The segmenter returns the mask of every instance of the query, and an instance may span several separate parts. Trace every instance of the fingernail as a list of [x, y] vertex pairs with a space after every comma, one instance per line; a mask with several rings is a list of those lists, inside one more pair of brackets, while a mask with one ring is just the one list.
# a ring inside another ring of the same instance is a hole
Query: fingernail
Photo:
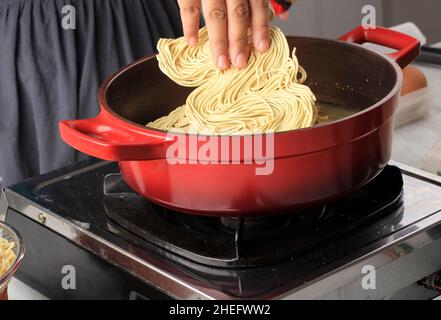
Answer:
[[235, 67], [240, 68], [242, 68], [246, 66], [247, 64], [247, 56], [243, 53], [241, 53], [237, 55], [235, 59]]
[[257, 49], [262, 52], [267, 50], [269, 46], [269, 41], [265, 39], [258, 41], [258, 47]]
[[217, 59], [217, 64], [218, 68], [223, 69], [229, 68], [228, 59], [226, 55], [220, 55]]

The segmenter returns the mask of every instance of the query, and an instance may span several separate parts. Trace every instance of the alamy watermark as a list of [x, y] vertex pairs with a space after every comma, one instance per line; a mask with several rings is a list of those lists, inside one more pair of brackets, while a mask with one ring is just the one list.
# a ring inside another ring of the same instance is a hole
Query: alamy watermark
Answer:
[[366, 5], [362, 7], [362, 12], [361, 10], [362, 16], [362, 23], [361, 23], [364, 29], [375, 29], [376, 27], [376, 19], [377, 21], [376, 8], [372, 5]]
[[172, 165], [181, 164], [199, 164], [206, 165], [210, 164], [231, 165], [238, 165], [242, 164], [255, 166], [255, 175], [269, 175], [273, 173], [274, 167], [274, 132], [270, 131], [245, 135], [230, 135], [226, 136], [218, 135], [208, 135], [205, 131], [202, 135], [190, 127], [187, 135], [170, 132], [167, 135], [167, 139], [174, 142], [167, 148], [166, 155], [166, 159], [168, 163]]
[[374, 266], [370, 265], [364, 265], [361, 271], [364, 276], [363, 276], [361, 281], [361, 285], [364, 290], [376, 290], [376, 270]]
[[76, 10], [74, 6], [70, 5], [66, 5], [62, 7], [61, 13], [63, 16], [61, 21], [61, 25], [64, 30], [75, 30], [76, 28]]
[[74, 266], [70, 265], [64, 265], [61, 270], [61, 272], [63, 275], [61, 281], [61, 287], [65, 290], [74, 290], [77, 288], [76, 279], [76, 270]]

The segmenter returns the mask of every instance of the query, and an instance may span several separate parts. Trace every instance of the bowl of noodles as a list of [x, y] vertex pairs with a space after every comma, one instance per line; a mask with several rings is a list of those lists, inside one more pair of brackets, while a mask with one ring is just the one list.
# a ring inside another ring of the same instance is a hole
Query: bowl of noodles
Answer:
[[21, 264], [24, 256], [24, 247], [22, 239], [19, 233], [12, 227], [4, 223], [0, 222], [0, 300], [7, 300], [7, 288], [10, 281], [15, 272], [17, 271]]

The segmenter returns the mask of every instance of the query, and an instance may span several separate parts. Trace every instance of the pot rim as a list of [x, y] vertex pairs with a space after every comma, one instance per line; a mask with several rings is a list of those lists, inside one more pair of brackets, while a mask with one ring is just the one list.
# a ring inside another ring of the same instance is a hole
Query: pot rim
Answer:
[[[309, 127], [291, 130], [274, 132], [274, 134], [279, 135], [308, 132], [316, 129], [320, 129], [338, 125], [343, 125], [353, 119], [358, 118], [375, 110], [383, 105], [397, 95], [401, 89], [403, 80], [402, 70], [398, 63], [388, 56], [365, 48], [361, 45], [349, 42], [339, 40], [325, 39], [317, 37], [293, 36], [288, 36], [287, 38], [318, 40], [325, 42], [338, 43], [339, 46], [346, 46], [370, 54], [374, 55], [390, 65], [394, 69], [396, 77], [395, 84], [388, 94], [386, 95], [376, 103], [360, 111], [346, 117], [329, 122], [317, 124]], [[170, 131], [166, 131], [145, 126], [127, 119], [116, 113], [110, 106], [107, 100], [107, 92], [112, 83], [120, 76], [140, 64], [156, 58], [157, 54], [141, 58], [123, 67], [108, 77], [101, 85], [98, 92], [98, 99], [101, 109], [105, 111], [121, 124], [128, 125], [131, 129], [138, 130], [155, 135], [159, 134], [163, 135], [171, 133], [176, 136], [192, 136], [196, 134], [192, 133], [186, 133]], [[256, 135], [256, 133], [251, 134], [225, 135], [215, 135], [197, 134], [201, 137], [219, 137], [244, 136]], [[266, 134], [264, 132], [257, 134]]]

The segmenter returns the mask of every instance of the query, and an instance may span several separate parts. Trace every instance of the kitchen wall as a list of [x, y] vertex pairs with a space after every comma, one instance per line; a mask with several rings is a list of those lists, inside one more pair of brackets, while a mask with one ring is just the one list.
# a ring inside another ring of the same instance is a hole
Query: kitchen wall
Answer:
[[383, 9], [384, 21], [386, 26], [391, 26], [409, 21], [415, 22], [424, 33], [428, 39], [428, 43], [441, 42], [441, 0], [383, 0]]
[[362, 7], [368, 4], [375, 6], [377, 10], [377, 25], [393, 26], [408, 21], [413, 21], [421, 28], [428, 38], [429, 43], [437, 42], [441, 41], [441, 0], [298, 0], [297, 4], [291, 8], [291, 16], [289, 20], [285, 22], [279, 21], [277, 23], [287, 35], [304, 35], [331, 38], [335, 38], [351, 29], [355, 26], [360, 24], [362, 19]]
[[363, 0], [300, 0], [291, 8], [289, 20], [285, 22], [279, 21], [277, 23], [287, 35], [301, 35], [331, 38], [335, 38], [351, 30], [356, 26], [361, 24], [362, 16], [362, 7], [367, 4], [374, 5], [377, 9], [377, 24], [382, 24], [382, 0], [373, 0], [369, 1]]

